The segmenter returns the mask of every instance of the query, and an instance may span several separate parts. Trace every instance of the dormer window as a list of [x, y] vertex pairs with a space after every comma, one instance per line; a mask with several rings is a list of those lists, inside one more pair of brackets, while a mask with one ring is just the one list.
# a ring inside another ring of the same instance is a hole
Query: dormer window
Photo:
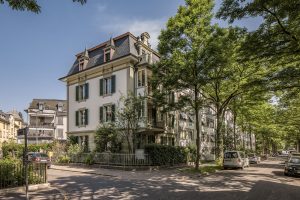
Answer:
[[111, 49], [106, 49], [104, 52], [104, 62], [109, 62], [111, 59]]
[[79, 71], [85, 70], [84, 69], [84, 60], [80, 60], [79, 65]]
[[61, 103], [57, 104], [57, 110], [58, 112], [62, 112], [63, 110], [63, 105], [64, 104]]
[[38, 108], [40, 111], [44, 110], [44, 103], [43, 102], [39, 102], [38, 104]]

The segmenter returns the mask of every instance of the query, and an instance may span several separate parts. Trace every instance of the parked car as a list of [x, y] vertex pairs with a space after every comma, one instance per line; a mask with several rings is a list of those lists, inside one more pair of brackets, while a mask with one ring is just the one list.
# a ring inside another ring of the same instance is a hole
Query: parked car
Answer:
[[285, 162], [284, 175], [288, 176], [299, 175], [300, 175], [300, 156], [296, 155], [292, 155], [288, 160], [288, 161]]
[[261, 158], [255, 154], [250, 154], [248, 155], [249, 159], [249, 163], [256, 164], [257, 164], [261, 162]]
[[29, 152], [28, 155], [28, 160], [33, 163], [46, 163], [48, 168], [52, 167], [51, 166], [51, 160], [48, 156], [47, 154], [38, 152]]
[[224, 157], [223, 164], [224, 169], [231, 168], [239, 168], [244, 169], [245, 167], [249, 167], [249, 160], [245, 153], [241, 151], [227, 151], [224, 153]]

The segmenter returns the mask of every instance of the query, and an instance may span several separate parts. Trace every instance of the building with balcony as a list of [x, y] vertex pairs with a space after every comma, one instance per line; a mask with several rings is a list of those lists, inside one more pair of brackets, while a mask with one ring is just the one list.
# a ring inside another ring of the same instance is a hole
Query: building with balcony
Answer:
[[[88, 49], [76, 55], [75, 61], [68, 74], [60, 79], [66, 83], [67, 87], [68, 115], [68, 135], [72, 135], [77, 137], [80, 144], [84, 143], [88, 146], [89, 150], [95, 149], [94, 138], [94, 133], [100, 123], [114, 121], [114, 112], [118, 109], [120, 97], [125, 96], [130, 92], [136, 95], [147, 96], [151, 90], [149, 80], [151, 74], [150, 65], [159, 60], [159, 55], [151, 47], [149, 43], [150, 35], [146, 32], [137, 37], [128, 32], [98, 45]], [[150, 99], [146, 99], [143, 105], [142, 116], [145, 120], [140, 127], [139, 137], [141, 138], [141, 143], [139, 143], [137, 148], [142, 148], [144, 144], [159, 142], [160, 144], [161, 137], [164, 132], [165, 121], [153, 104]]]
[[[84, 144], [87, 149], [91, 150], [95, 149], [95, 129], [102, 123], [115, 121], [114, 112], [123, 106], [119, 104], [120, 96], [126, 96], [128, 92], [147, 97], [143, 104], [142, 116], [144, 122], [140, 124], [140, 129], [137, 137], [140, 141], [135, 148], [143, 148], [145, 144], [156, 143], [167, 145], [176, 145], [183, 146], [196, 145], [195, 116], [191, 113], [181, 110], [162, 113], [160, 109], [156, 107], [151, 97], [150, 77], [152, 76], [151, 65], [157, 62], [160, 58], [157, 52], [152, 49], [149, 43], [150, 35], [146, 32], [137, 37], [128, 32], [117, 37], [113, 38], [94, 47], [87, 49], [76, 55], [76, 58], [71, 68], [66, 76], [59, 79], [65, 83], [67, 88], [68, 118], [67, 134], [76, 137], [79, 144]], [[201, 151], [205, 154], [213, 154], [215, 142], [215, 116], [212, 108], [207, 107], [200, 111]], [[168, 99], [175, 102], [180, 94], [171, 93]]]
[[[25, 110], [28, 116], [28, 126], [29, 130], [28, 135], [28, 144], [50, 143], [55, 140], [65, 141], [67, 138], [66, 134], [67, 126], [67, 100], [45, 99], [33, 99], [29, 106], [29, 108]], [[21, 132], [18, 136], [18, 142], [23, 144], [24, 140], [24, 136]]]

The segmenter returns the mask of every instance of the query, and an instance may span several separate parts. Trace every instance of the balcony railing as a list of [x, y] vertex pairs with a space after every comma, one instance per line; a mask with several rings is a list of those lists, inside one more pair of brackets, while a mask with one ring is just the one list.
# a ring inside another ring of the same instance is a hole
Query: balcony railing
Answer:
[[54, 129], [55, 128], [54, 124], [50, 123], [52, 124], [35, 124], [29, 125], [29, 128], [45, 128]]
[[158, 128], [162, 129], [166, 126], [164, 126], [164, 121], [158, 121], [158, 122], [154, 120], [149, 120], [148, 125], [149, 126], [151, 127], [149, 128]]

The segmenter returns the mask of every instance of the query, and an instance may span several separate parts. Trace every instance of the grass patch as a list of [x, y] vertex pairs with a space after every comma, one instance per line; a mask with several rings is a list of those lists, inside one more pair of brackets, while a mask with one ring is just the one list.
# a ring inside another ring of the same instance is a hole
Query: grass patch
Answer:
[[198, 170], [197, 170], [194, 168], [186, 168], [179, 171], [181, 171], [191, 173], [196, 173], [194, 174], [198, 173], [203, 174], [210, 173], [214, 173], [218, 170], [221, 170], [222, 168], [222, 166], [215, 165], [212, 165], [208, 166], [200, 166]]

